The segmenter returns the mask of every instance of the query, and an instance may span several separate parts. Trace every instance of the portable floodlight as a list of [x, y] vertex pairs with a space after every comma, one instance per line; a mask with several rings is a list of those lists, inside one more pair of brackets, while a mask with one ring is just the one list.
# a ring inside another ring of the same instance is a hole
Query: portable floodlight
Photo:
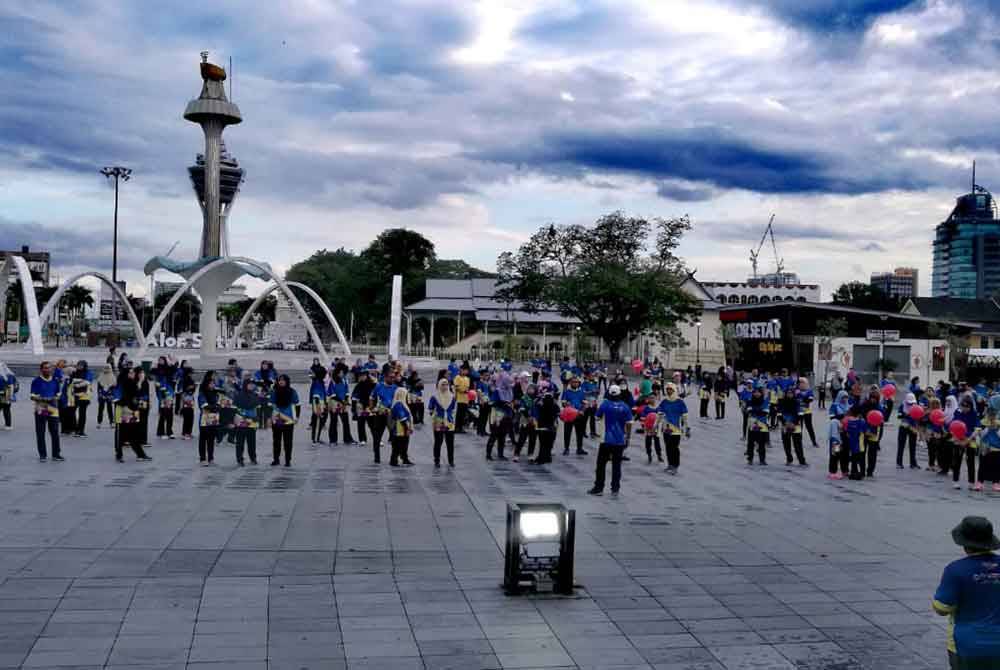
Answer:
[[574, 581], [575, 511], [555, 503], [508, 503], [507, 508], [504, 589], [509, 596], [528, 591], [539, 591], [540, 587], [551, 583], [553, 592], [568, 595], [572, 593]]

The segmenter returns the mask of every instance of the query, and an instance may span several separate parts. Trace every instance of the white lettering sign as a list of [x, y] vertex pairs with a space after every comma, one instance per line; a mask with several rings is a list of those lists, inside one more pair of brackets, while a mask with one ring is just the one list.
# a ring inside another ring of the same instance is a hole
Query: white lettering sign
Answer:
[[192, 348], [196, 349], [201, 347], [202, 343], [202, 337], [200, 333], [195, 333], [189, 337], [182, 337], [178, 338], [165, 336], [162, 332], [150, 338], [147, 342], [147, 347], [162, 348]]
[[765, 322], [735, 323], [735, 334], [738, 339], [781, 339], [781, 323], [778, 321], [769, 321]]
[[892, 342], [898, 342], [900, 339], [900, 330], [882, 330], [870, 329], [866, 331], [866, 341], [881, 341]]

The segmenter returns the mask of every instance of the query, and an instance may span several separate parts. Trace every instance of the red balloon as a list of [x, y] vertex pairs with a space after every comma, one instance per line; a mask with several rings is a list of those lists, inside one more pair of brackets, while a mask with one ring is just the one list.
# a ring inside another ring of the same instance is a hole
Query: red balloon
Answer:
[[654, 430], [657, 420], [657, 416], [654, 412], [646, 415], [643, 419], [643, 424], [646, 430]]
[[644, 366], [643, 362], [639, 359], [635, 359], [632, 363], [632, 367], [635, 372], [640, 372], [643, 370]]
[[888, 399], [894, 398], [896, 394], [897, 388], [893, 385], [890, 384], [882, 387], [881, 391], [883, 398]]
[[841, 425], [844, 431], [848, 430], [849, 417], [845, 416], [844, 416], [841, 421]]
[[477, 396], [476, 391], [470, 389], [467, 393], [467, 397], [469, 402], [475, 402]]
[[634, 415], [638, 415], [640, 412], [642, 408], [641, 406], [635, 406], [631, 409]]
[[908, 412], [909, 417], [914, 420], [917, 421], [921, 420], [924, 416], [925, 412], [922, 406], [918, 405], [913, 405]]
[[948, 428], [952, 436], [957, 440], [964, 440], [967, 436], [967, 425], [962, 421], [956, 420], [951, 422]]
[[872, 410], [868, 412], [866, 418], [866, 422], [871, 426], [875, 427], [879, 427], [883, 423], [884, 419], [883, 414], [878, 410]]
[[568, 423], [572, 423], [578, 417], [579, 413], [576, 409], [571, 406], [567, 406], [562, 409], [560, 413], [560, 419]]
[[945, 422], [945, 414], [943, 410], [939, 409], [935, 409], [930, 412], [930, 422], [937, 426], [942, 426]]

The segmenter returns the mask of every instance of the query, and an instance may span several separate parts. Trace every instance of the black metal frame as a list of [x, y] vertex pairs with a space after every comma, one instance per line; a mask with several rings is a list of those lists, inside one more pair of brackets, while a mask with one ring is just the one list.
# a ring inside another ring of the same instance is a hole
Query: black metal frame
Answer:
[[[536, 572], [544, 570], [553, 576], [554, 592], [563, 595], [571, 595], [574, 587], [575, 511], [557, 503], [507, 503], [504, 575], [503, 589], [509, 595], [518, 595], [528, 588], [522, 585], [523, 578], [527, 576], [537, 585]], [[520, 529], [520, 519], [522, 512], [550, 511], [557, 515], [559, 530], [558, 546], [560, 551], [557, 557], [536, 557], [531, 561], [533, 569], [525, 569], [522, 557], [525, 542]]]

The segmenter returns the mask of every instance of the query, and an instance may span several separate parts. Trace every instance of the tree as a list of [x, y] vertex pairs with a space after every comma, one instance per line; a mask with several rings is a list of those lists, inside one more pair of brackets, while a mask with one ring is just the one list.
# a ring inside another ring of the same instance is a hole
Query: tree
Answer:
[[66, 306], [72, 316], [74, 337], [79, 334], [79, 324], [83, 320], [85, 309], [94, 305], [94, 301], [91, 289], [81, 284], [74, 284], [65, 291], [62, 297], [62, 301]]
[[474, 267], [462, 260], [454, 259], [439, 259], [432, 262], [426, 273], [428, 277], [439, 279], [463, 279], [486, 278], [496, 278], [496, 274], [484, 271]]
[[[197, 297], [188, 290], [174, 306], [172, 312], [165, 321], [166, 326], [163, 330], [174, 337], [182, 332], [193, 332], [197, 330], [201, 311], [201, 304]], [[159, 315], [174, 294], [162, 294], [157, 296], [154, 302], [155, 312]]]
[[898, 312], [902, 306], [900, 299], [887, 295], [880, 288], [858, 281], [852, 281], [840, 285], [831, 297], [834, 304], [851, 306], [859, 308], [894, 312]]
[[[302, 283], [316, 291], [331, 310], [346, 333], [350, 314], [354, 313], [359, 328], [364, 328], [376, 317], [371, 302], [379, 288], [373, 284], [363, 260], [354, 252], [341, 248], [334, 251], [322, 250], [315, 252], [310, 258], [295, 264], [286, 272], [285, 279]], [[321, 322], [325, 318], [319, 308], [309, 299], [302, 304], [314, 321]], [[270, 319], [274, 318], [272, 310]]]
[[594, 227], [549, 225], [542, 228], [515, 252], [504, 252], [498, 259], [498, 301], [520, 303], [526, 311], [536, 312], [544, 308], [553, 309], [568, 317], [574, 317], [607, 345], [613, 359], [618, 360], [621, 345], [630, 334], [646, 330], [669, 331], [701, 314], [700, 303], [681, 288], [687, 272], [675, 252], [683, 233], [692, 227], [688, 217], [646, 220], [617, 211], [598, 219]]
[[725, 358], [731, 362], [734, 370], [736, 366], [736, 360], [740, 352], [740, 342], [736, 335], [735, 326], [731, 324], [720, 323], [718, 329], [718, 333], [724, 344], [724, 352]]

